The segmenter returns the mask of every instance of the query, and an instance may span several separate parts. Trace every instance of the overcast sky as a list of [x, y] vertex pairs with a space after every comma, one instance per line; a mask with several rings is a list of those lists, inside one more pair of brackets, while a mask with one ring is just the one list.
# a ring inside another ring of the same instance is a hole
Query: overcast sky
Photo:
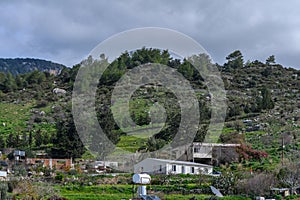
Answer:
[[286, 66], [300, 69], [300, 1], [296, 0], [283, 1], [220, 0], [208, 0], [204, 1], [198, 0], [193, 1], [171, 0], [164, 1], [160, 0], [107, 0], [90, 0], [86, 1], [56, 0], [30, 0], [26, 1], [0, 0], [0, 57], [32, 57], [50, 60], [70, 66], [80, 62], [97, 44], [111, 36], [125, 30], [142, 27], [160, 27], [173, 29], [181, 32], [193, 38], [207, 50], [215, 62], [223, 64], [227, 55], [237, 49], [241, 50], [246, 61], [257, 59], [263, 61], [269, 56], [274, 54], [277, 62]]

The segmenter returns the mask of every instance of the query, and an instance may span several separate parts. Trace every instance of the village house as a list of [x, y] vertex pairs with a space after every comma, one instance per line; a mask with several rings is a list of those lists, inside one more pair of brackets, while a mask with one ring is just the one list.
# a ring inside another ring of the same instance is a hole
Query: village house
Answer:
[[213, 166], [198, 163], [182, 161], [170, 160], [151, 158], [146, 158], [146, 159], [134, 165], [134, 173], [138, 173], [159, 174], [197, 174], [201, 173], [212, 174], [213, 170]]
[[240, 144], [234, 144], [212, 143], [203, 143], [195, 142], [190, 145], [187, 145], [183, 146], [173, 149], [174, 156], [176, 160], [193, 162], [207, 164], [215, 164], [217, 165], [223, 162], [228, 162], [228, 163], [236, 161], [237, 151], [236, 153], [236, 148], [240, 146]]
[[222, 160], [227, 160], [227, 162], [233, 161], [237, 161], [235, 160], [236, 154], [236, 148], [240, 146], [240, 144], [233, 144], [213, 143], [199, 143], [195, 142], [193, 143], [192, 152], [192, 157], [194, 162], [206, 163], [208, 164], [216, 162], [219, 163], [221, 159]]

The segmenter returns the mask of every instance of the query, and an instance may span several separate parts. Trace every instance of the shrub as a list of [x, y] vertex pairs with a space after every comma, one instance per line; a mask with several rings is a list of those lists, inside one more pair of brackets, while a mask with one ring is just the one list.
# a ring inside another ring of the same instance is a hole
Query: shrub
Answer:
[[59, 181], [63, 181], [64, 179], [64, 174], [61, 173], [57, 173], [55, 177], [55, 180]]
[[77, 175], [78, 171], [76, 169], [72, 169], [68, 171], [68, 174], [71, 175]]
[[212, 185], [221, 191], [222, 194], [227, 195], [232, 195], [236, 193], [236, 186], [238, 182], [238, 176], [232, 172], [225, 172], [221, 174], [222, 175], [213, 180], [213, 184]]
[[0, 182], [0, 199], [6, 199], [7, 195], [8, 187], [7, 183], [4, 182]]
[[48, 102], [44, 100], [40, 100], [42, 101], [38, 101], [36, 106], [34, 107], [38, 108], [42, 108], [47, 106]]
[[245, 194], [255, 196], [261, 196], [270, 195], [270, 187], [275, 183], [274, 179], [275, 180], [274, 176], [272, 174], [268, 174], [263, 173], [259, 174], [256, 174], [252, 177], [248, 179], [241, 180], [237, 187], [240, 194]]
[[22, 197], [19, 199], [46, 199], [51, 196], [55, 195], [59, 192], [50, 184], [46, 183], [35, 183], [29, 180], [19, 180], [17, 185], [15, 189], [13, 191], [14, 195], [17, 196]]
[[260, 159], [268, 157], [268, 153], [264, 152], [266, 151], [261, 151], [252, 149], [252, 147], [248, 145], [242, 144], [241, 146], [237, 147], [237, 152], [238, 152], [240, 156], [240, 160], [262, 160]]

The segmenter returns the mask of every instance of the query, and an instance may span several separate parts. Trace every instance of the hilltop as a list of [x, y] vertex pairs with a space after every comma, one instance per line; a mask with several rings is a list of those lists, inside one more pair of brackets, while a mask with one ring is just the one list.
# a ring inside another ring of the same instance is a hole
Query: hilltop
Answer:
[[19, 74], [23, 74], [31, 72], [36, 70], [48, 72], [55, 75], [58, 75], [63, 68], [65, 68], [65, 66], [61, 64], [55, 63], [48, 61], [40, 59], [28, 58], [0, 58], [0, 72], [9, 73], [10, 73], [15, 76]]

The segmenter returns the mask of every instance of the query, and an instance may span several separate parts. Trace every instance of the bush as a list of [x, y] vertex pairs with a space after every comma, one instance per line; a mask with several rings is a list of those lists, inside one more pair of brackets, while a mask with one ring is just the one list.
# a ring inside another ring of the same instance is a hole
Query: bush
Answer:
[[47, 106], [48, 102], [44, 100], [40, 100], [42, 101], [38, 101], [36, 106], [34, 107], [37, 108], [42, 108]]
[[44, 168], [43, 169], [44, 176], [49, 176], [47, 177], [51, 176], [51, 174], [52, 170], [49, 168], [46, 167]]
[[60, 181], [60, 182], [64, 180], [64, 174], [60, 173], [57, 173], [55, 177], [55, 180]]
[[274, 175], [270, 174], [260, 173], [262, 174], [256, 174], [252, 177], [248, 179], [242, 180], [240, 182], [238, 186], [239, 194], [244, 194], [256, 196], [261, 196], [270, 195], [270, 187], [275, 183], [275, 179]]
[[8, 185], [8, 192], [11, 193], [13, 192], [14, 188], [16, 188], [16, 187], [18, 183], [18, 181], [16, 180], [10, 180], [7, 185]]
[[236, 188], [238, 181], [239, 178], [237, 174], [235, 174], [232, 172], [225, 172], [221, 174], [222, 175], [213, 180], [213, 184], [212, 185], [220, 190], [221, 193], [225, 195], [231, 195], [236, 194]]
[[252, 149], [252, 147], [248, 145], [243, 144], [237, 148], [237, 150], [240, 155], [240, 160], [262, 160], [260, 159], [268, 157], [268, 155], [265, 151], [261, 151]]
[[55, 195], [50, 197], [49, 196], [48, 200], [68, 200], [66, 198], [57, 196], [58, 195]]
[[32, 181], [28, 180], [19, 180], [17, 185], [13, 192], [16, 197], [17, 195], [18, 199], [46, 199], [57, 194], [59, 192], [53, 186], [53, 185], [43, 182], [36, 183]]
[[0, 199], [4, 199], [2, 200], [6, 199], [7, 195], [8, 187], [7, 183], [3, 182], [0, 182]]
[[77, 175], [78, 171], [76, 169], [72, 169], [68, 171], [68, 174], [71, 175]]
[[68, 200], [66, 198], [57, 196], [58, 195], [55, 195], [51, 197], [50, 196], [48, 200]]
[[[294, 200], [295, 199], [296, 200], [300, 198], [300, 197], [299, 193], [298, 195], [291, 195], [284, 198], [287, 200]], [[281, 196], [280, 195], [280, 197], [281, 197]]]
[[23, 176], [27, 175], [27, 172], [24, 166], [18, 165], [17, 165], [13, 167], [14, 173], [15, 175], [19, 176]]

